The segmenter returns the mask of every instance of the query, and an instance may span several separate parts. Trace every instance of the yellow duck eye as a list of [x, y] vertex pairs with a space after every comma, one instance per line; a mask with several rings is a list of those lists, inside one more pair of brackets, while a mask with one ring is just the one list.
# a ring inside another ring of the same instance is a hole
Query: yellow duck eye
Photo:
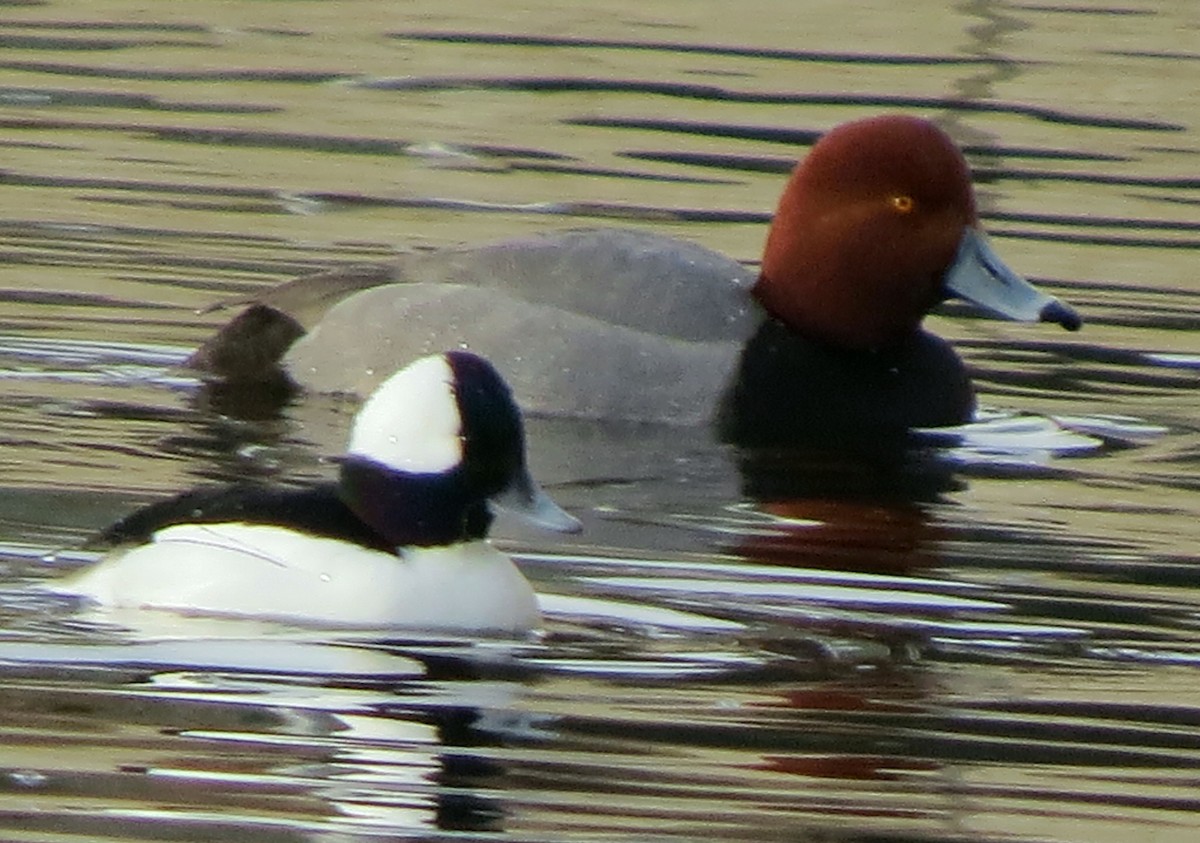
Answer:
[[903, 214], [908, 214], [915, 210], [916, 204], [914, 199], [908, 195], [897, 195], [890, 198], [890, 203], [894, 210]]

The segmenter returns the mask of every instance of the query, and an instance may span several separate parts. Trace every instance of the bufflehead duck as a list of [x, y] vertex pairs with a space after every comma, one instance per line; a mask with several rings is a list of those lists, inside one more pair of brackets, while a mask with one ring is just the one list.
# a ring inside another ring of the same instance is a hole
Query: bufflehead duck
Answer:
[[498, 364], [528, 413], [685, 424], [718, 420], [727, 439], [790, 441], [816, 433], [875, 432], [962, 424], [972, 419], [976, 400], [965, 366], [947, 342], [921, 329], [923, 317], [944, 298], [961, 296], [1004, 318], [1052, 322], [1075, 331], [1082, 321], [1072, 308], [1040, 292], [1001, 262], [980, 229], [968, 165], [944, 131], [922, 118], [890, 115], [845, 123], [824, 136], [794, 171], [777, 206], [758, 275], [722, 255], [672, 238], [624, 230], [576, 231], [405, 256], [391, 264], [357, 267], [300, 278], [264, 292], [191, 357], [190, 364], [227, 380], [254, 380], [281, 367], [298, 385], [317, 391], [368, 393], [382, 373], [429, 348], [465, 344]]
[[538, 487], [527, 472], [522, 421], [510, 390], [488, 361], [468, 352], [454, 351], [417, 360], [382, 383], [356, 414], [337, 482], [296, 489], [239, 486], [195, 491], [146, 507], [105, 530], [97, 544], [113, 548], [99, 562], [53, 587], [87, 597], [102, 607], [168, 610], [186, 614], [242, 616], [335, 625], [380, 626], [518, 634], [535, 627], [540, 619], [535, 593], [511, 560], [484, 540], [497, 504], [542, 526], [559, 531], [577, 531], [580, 522], [557, 507]]

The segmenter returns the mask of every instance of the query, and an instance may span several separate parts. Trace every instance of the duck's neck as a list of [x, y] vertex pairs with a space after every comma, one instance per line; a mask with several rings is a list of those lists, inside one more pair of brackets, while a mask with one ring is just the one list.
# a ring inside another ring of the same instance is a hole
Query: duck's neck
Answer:
[[356, 516], [394, 547], [418, 547], [447, 546], [463, 542], [483, 539], [493, 518], [487, 505], [468, 489], [462, 472], [458, 469], [440, 473], [416, 474], [397, 471], [363, 457], [351, 455], [341, 464], [339, 482], [339, 497]]

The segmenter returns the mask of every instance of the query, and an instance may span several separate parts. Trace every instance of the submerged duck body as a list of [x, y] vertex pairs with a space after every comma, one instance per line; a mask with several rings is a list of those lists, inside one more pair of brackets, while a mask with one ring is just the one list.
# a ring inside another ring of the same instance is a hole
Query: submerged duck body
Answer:
[[301, 489], [238, 486], [197, 490], [144, 508], [107, 529], [94, 544], [111, 549], [101, 561], [53, 587], [110, 608], [155, 609], [202, 615], [245, 616], [323, 624], [513, 633], [529, 630], [540, 622], [534, 590], [511, 561], [484, 540], [496, 504], [551, 529], [574, 531], [579, 523], [551, 503], [527, 474], [520, 416], [506, 385], [486, 360], [462, 351], [420, 359], [384, 382], [358, 412], [337, 482]]
[[256, 380], [280, 366], [295, 383], [312, 390], [366, 394], [382, 373], [432, 348], [465, 345], [495, 361], [528, 411], [552, 415], [687, 424], [718, 420], [728, 439], [787, 440], [819, 430], [868, 432], [960, 424], [971, 419], [975, 400], [965, 366], [946, 342], [920, 329], [923, 317], [944, 298], [958, 295], [1009, 319], [1056, 322], [1074, 331], [1081, 320], [1067, 305], [1041, 293], [1005, 266], [980, 231], [967, 164], [950, 139], [928, 121], [897, 115], [847, 123], [827, 134], [795, 169], [778, 205], [758, 274], [710, 250], [665, 236], [622, 230], [571, 231], [403, 257], [392, 264], [313, 275], [269, 289], [192, 356], [191, 365], [231, 380]]

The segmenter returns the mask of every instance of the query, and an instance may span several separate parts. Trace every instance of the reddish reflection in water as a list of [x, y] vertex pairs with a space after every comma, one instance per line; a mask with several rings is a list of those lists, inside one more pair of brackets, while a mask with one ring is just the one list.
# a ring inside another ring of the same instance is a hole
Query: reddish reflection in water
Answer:
[[772, 517], [769, 530], [744, 537], [728, 550], [743, 558], [765, 564], [887, 574], [915, 573], [937, 565], [939, 561], [936, 544], [946, 537], [946, 530], [934, 523], [920, 505], [909, 503], [876, 503], [864, 501], [813, 498], [759, 503], [757, 509]]

